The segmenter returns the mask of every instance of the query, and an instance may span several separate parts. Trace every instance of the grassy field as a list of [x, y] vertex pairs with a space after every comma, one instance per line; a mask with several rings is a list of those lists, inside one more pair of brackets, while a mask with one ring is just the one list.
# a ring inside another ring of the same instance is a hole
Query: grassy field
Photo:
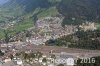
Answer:
[[58, 9], [57, 11], [56, 7], [51, 7], [48, 9], [44, 9], [41, 13], [37, 15], [39, 19], [40, 18], [50, 16], [55, 16], [59, 14]]
[[[14, 35], [18, 32], [20, 32], [28, 29], [29, 28], [33, 27], [34, 25], [34, 20], [28, 18], [23, 21], [19, 23], [15, 23], [17, 24], [12, 28], [7, 30], [11, 31], [9, 33], [9, 35]], [[5, 30], [1, 29], [0, 30], [0, 39], [3, 38], [4, 38], [4, 32], [3, 31]]]
[[0, 39], [3, 38], [4, 38], [4, 34], [2, 29], [0, 29]]
[[97, 24], [96, 25], [97, 29], [100, 29], [100, 23], [99, 23]]

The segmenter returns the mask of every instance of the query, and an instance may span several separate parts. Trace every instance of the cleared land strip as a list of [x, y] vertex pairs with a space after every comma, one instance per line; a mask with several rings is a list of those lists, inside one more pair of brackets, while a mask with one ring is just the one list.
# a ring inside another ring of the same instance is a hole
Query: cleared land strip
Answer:
[[57, 54], [65, 53], [67, 55], [82, 56], [90, 57], [99, 56], [100, 56], [100, 50], [86, 50], [82, 49], [70, 48], [63, 47], [49, 46], [38, 46], [30, 45], [25, 47], [24, 46], [21, 50], [20, 48], [20, 51], [27, 51], [32, 50], [30, 51], [37, 52], [38, 51], [43, 53], [46, 54], [50, 54], [51, 50], [52, 52], [53, 53], [59, 53]]
[[[69, 48], [64, 47], [50, 46], [40, 46], [33, 45], [29, 45], [22, 47], [23, 46], [18, 46], [13, 49], [17, 49], [16, 53], [17, 52], [28, 51], [37, 52], [38, 51], [43, 53], [44, 54], [49, 55], [52, 50], [52, 53], [56, 54], [60, 55], [58, 54], [71, 55], [75, 57], [79, 56], [82, 57], [89, 57], [100, 56], [100, 50], [87, 50], [83, 49]], [[6, 47], [5, 47], [1, 48], [0, 49], [8, 50], [7, 49]], [[13, 48], [9, 48], [10, 50], [11, 52]]]

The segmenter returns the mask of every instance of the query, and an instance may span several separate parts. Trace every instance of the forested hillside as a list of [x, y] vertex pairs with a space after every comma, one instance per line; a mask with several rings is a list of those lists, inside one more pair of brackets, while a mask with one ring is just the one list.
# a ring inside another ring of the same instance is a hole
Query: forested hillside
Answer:
[[85, 49], [96, 50], [96, 49], [100, 50], [100, 30], [95, 30], [97, 31], [89, 31], [83, 32], [85, 31], [79, 31], [72, 35], [64, 36], [55, 40], [50, 40], [46, 42], [47, 45], [60, 46], [65, 46], [71, 48], [76, 48]]
[[[100, 0], [61, 0], [63, 1], [59, 4], [58, 8], [59, 12], [65, 16], [64, 24], [70, 23], [71, 24], [79, 24], [83, 22], [85, 21], [83, 20], [87, 21], [85, 20], [90, 21], [99, 22], [100, 20]], [[72, 20], [72, 18], [75, 18], [75, 20]]]
[[[48, 9], [47, 10], [52, 7], [57, 7], [57, 9], [61, 15], [62, 14], [64, 16], [65, 16], [64, 24], [79, 24], [87, 20], [87, 21], [91, 21], [98, 22], [100, 21], [100, 15], [99, 17], [100, 13], [100, 0], [9, 0], [9, 2], [5, 4], [4, 8], [5, 7], [8, 7], [6, 8], [14, 10], [21, 9], [21, 11], [25, 11], [22, 13], [27, 12], [25, 13], [34, 12], [35, 10], [35, 9], [39, 8], [42, 10]], [[39, 14], [38, 12], [37, 16]], [[74, 18], [74, 20], [71, 19]], [[47, 13], [49, 12], [44, 12]]]

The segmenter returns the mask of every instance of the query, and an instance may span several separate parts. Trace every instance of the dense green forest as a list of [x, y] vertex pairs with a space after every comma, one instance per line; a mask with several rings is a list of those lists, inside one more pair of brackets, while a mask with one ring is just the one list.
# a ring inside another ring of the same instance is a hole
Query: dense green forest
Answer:
[[97, 31], [89, 31], [83, 32], [85, 31], [79, 31], [72, 35], [64, 36], [61, 38], [59, 38], [55, 40], [52, 39], [46, 42], [47, 45], [60, 46], [65, 46], [71, 48], [78, 48], [85, 49], [89, 49], [93, 50], [98, 49], [100, 50], [100, 30], [95, 30]]
[[[61, 0], [63, 1], [59, 3], [61, 4], [58, 5], [58, 11], [65, 16], [64, 23], [65, 24], [79, 24], [87, 20], [87, 21], [91, 21], [98, 22], [100, 21], [100, 15], [99, 17], [100, 13], [100, 7], [99, 9], [100, 5], [100, 0]], [[76, 18], [75, 19], [73, 22], [72, 18]]]

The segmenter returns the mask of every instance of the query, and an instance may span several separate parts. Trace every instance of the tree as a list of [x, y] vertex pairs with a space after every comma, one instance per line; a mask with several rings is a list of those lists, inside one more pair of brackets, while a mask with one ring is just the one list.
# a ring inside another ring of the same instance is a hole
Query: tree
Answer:
[[30, 31], [27, 31], [26, 33], [26, 37], [31, 37], [32, 35]]
[[9, 58], [13, 59], [15, 57], [11, 54], [10, 53]]
[[47, 59], [45, 58], [43, 58], [42, 62], [47, 62]]
[[6, 30], [4, 30], [5, 42], [8, 43], [10, 38], [9, 37], [8, 33], [10, 33]]
[[53, 54], [52, 53], [51, 58], [55, 58], [54, 59], [57, 57]]
[[41, 52], [37, 52], [36, 55], [38, 59], [42, 57], [43, 54]]
[[30, 53], [31, 58], [35, 58], [35, 54], [34, 53]]
[[4, 54], [0, 49], [0, 56], [3, 56]]

